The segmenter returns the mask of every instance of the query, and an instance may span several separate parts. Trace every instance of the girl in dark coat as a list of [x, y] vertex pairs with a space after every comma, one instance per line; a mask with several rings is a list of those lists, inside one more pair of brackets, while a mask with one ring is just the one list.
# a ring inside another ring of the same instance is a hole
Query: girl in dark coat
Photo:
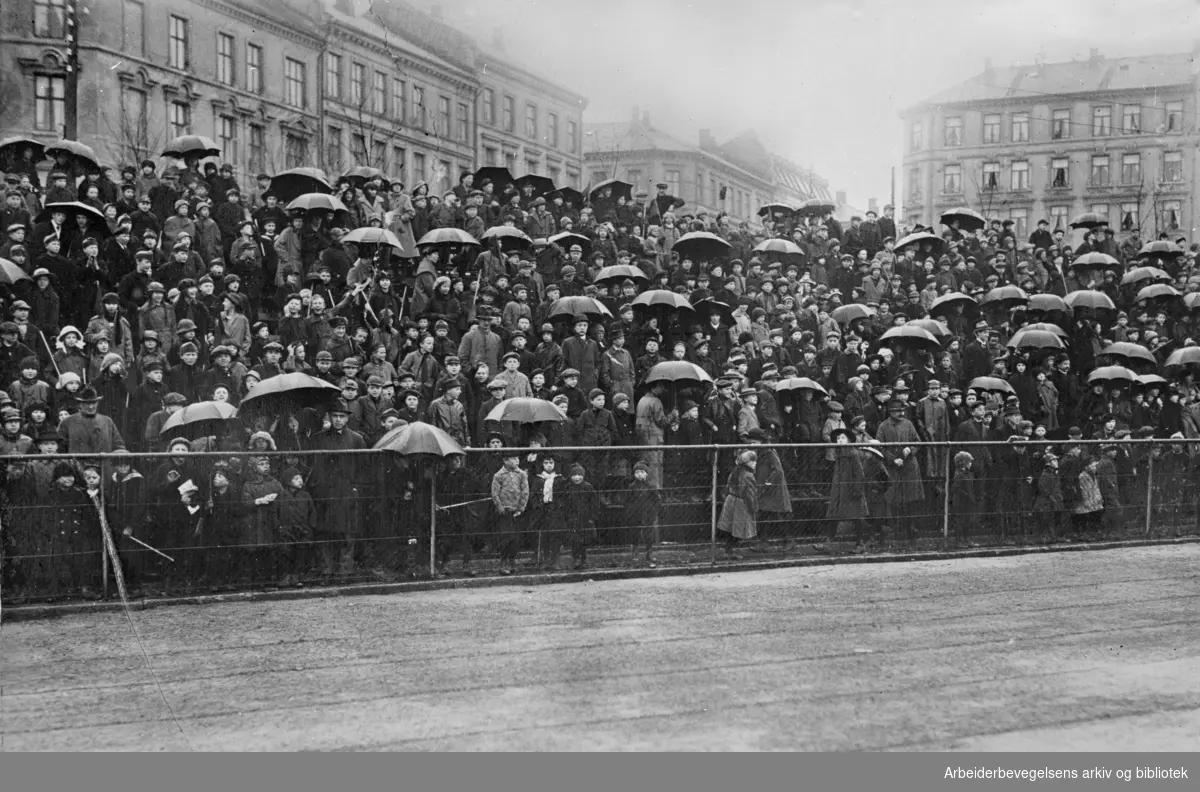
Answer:
[[745, 449], [738, 453], [735, 468], [730, 474], [726, 484], [726, 496], [718, 523], [718, 530], [725, 534], [726, 552], [728, 559], [737, 560], [742, 557], [735, 553], [739, 540], [756, 538], [757, 534], [755, 519], [758, 509], [758, 489], [755, 477], [755, 471], [757, 464], [757, 455], [753, 450]]

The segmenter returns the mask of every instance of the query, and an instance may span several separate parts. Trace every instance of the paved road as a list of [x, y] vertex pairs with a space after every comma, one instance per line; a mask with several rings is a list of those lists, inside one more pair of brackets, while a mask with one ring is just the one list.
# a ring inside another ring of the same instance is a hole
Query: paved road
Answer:
[[173, 722], [122, 613], [4, 625], [0, 733], [6, 750], [287, 750], [303, 749], [462, 750], [817, 750], [862, 749], [920, 750], [1193, 750], [1200, 740], [1200, 545], [979, 560], [845, 566], [564, 585], [428, 592], [389, 596], [162, 608], [133, 614], [153, 666], [179, 723]]

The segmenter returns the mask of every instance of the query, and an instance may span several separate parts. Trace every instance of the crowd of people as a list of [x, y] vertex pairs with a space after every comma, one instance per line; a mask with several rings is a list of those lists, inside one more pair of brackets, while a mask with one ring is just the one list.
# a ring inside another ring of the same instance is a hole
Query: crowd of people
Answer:
[[[4, 159], [2, 323], [0, 327], [0, 452], [23, 459], [6, 464], [4, 538], [14, 580], [94, 589], [100, 519], [137, 542], [131, 578], [335, 575], [362, 565], [411, 563], [406, 537], [426, 512], [420, 469], [395, 460], [336, 452], [366, 449], [404, 423], [430, 422], [466, 448], [532, 448], [518, 455], [473, 456], [448, 462], [436, 485], [446, 510], [447, 540], [436, 549], [440, 570], [461, 550], [464, 570], [485, 543], [511, 574], [534, 525], [567, 526], [534, 560], [553, 566], [564, 543], [582, 567], [602, 506], [619, 509], [650, 564], [661, 504], [688, 492], [708, 457], [651, 448], [719, 444], [721, 531], [731, 556], [756, 535], [758, 514], [792, 515], [795, 492], [816, 487], [829, 552], [850, 535], [859, 553], [884, 536], [914, 541], [922, 515], [937, 514], [948, 496], [958, 540], [970, 545], [983, 524], [1010, 540], [1063, 537], [1066, 527], [1120, 531], [1145, 499], [1149, 459], [1172, 472], [1158, 501], [1200, 514], [1179, 483], [1195, 472], [1193, 444], [1128, 445], [1123, 438], [1200, 439], [1199, 357], [1167, 363], [1196, 342], [1197, 245], [1184, 238], [1122, 239], [1099, 221], [1080, 233], [1041, 222], [1027, 240], [1016, 239], [1011, 221], [950, 217], [941, 230], [897, 227], [892, 206], [838, 223], [833, 208], [766, 207], [760, 224], [694, 210], [658, 183], [653, 194], [612, 183], [583, 194], [481, 170], [442, 193], [356, 167], [328, 186], [340, 208], [290, 210], [279, 180], [261, 173], [244, 192], [229, 165], [186, 156], [161, 171], [154, 160], [113, 170], [72, 154], [57, 153], [48, 172], [29, 146]], [[163, 432], [172, 415], [197, 402], [241, 403], [262, 381], [294, 371], [335, 384], [341, 396], [319, 408], [235, 418], [211, 437]], [[499, 403], [516, 396], [546, 400], [563, 420], [532, 426], [486, 418]], [[704, 373], [693, 382], [646, 381], [650, 370], [667, 361], [687, 361]], [[146, 546], [217, 548], [186, 564], [162, 567]], [[1030, 298], [1081, 293], [1101, 296], [1071, 304]], [[1089, 378], [1108, 362], [1131, 373]], [[197, 451], [229, 452], [229, 459], [188, 458]], [[124, 452], [167, 452], [159, 458], [128, 457]], [[1172, 288], [1144, 296], [1151, 282]]]

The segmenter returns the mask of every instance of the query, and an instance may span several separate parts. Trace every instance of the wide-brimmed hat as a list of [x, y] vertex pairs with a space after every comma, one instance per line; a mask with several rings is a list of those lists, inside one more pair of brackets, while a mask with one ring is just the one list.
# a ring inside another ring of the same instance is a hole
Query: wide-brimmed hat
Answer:
[[76, 402], [87, 403], [99, 402], [104, 398], [91, 386], [86, 386], [75, 396]]

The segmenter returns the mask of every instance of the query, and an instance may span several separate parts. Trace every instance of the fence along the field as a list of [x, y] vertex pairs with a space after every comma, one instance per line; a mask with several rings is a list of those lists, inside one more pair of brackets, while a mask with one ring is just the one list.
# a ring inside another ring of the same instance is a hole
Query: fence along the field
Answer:
[[[920, 467], [921, 494], [901, 507], [890, 497], [894, 483], [886, 469], [892, 445], [853, 445], [872, 465], [863, 484], [867, 510], [847, 537], [825, 516], [833, 479], [832, 445], [673, 446], [470, 449], [457, 461], [405, 457], [374, 450], [328, 453], [294, 451], [91, 456], [8, 456], [0, 532], [4, 542], [3, 589], [16, 600], [104, 594], [108, 584], [97, 509], [86, 492], [57, 489], [51, 477], [56, 461], [98, 462], [104, 473], [96, 499], [104, 505], [130, 589], [149, 595], [331, 582], [387, 581], [432, 574], [491, 573], [501, 552], [516, 550], [516, 568], [573, 565], [580, 542], [586, 546], [590, 567], [607, 568], [643, 563], [647, 541], [661, 564], [710, 563], [721, 557], [716, 526], [739, 449], [757, 450], [764, 473], [757, 517], [758, 540], [742, 546], [765, 552], [809, 552], [808, 545], [861, 541], [864, 551], [1056, 541], [1084, 536], [1132, 537], [1194, 533], [1200, 520], [1200, 489], [1194, 485], [1200, 443], [1186, 439], [1058, 442], [911, 443]], [[578, 464], [595, 493], [594, 513], [585, 525], [566, 525], [542, 501], [546, 457], [566, 480]], [[491, 480], [512, 452], [529, 481], [529, 501], [518, 519], [502, 527], [492, 500]], [[645, 462], [662, 498], [651, 526], [640, 525], [628, 507], [637, 463]], [[1077, 477], [1092, 459], [1099, 461], [1093, 476], [1100, 491], [1100, 509], [1076, 509]], [[1060, 456], [1056, 473], [1062, 508], [1044, 486], [1046, 450]], [[965, 479], [954, 458], [963, 449], [977, 459]], [[285, 473], [300, 472], [305, 496], [289, 489]], [[267, 459], [270, 483], [251, 473], [256, 459]], [[184, 503], [178, 487], [189, 480], [197, 491]], [[126, 477], [122, 463], [140, 475]]]

